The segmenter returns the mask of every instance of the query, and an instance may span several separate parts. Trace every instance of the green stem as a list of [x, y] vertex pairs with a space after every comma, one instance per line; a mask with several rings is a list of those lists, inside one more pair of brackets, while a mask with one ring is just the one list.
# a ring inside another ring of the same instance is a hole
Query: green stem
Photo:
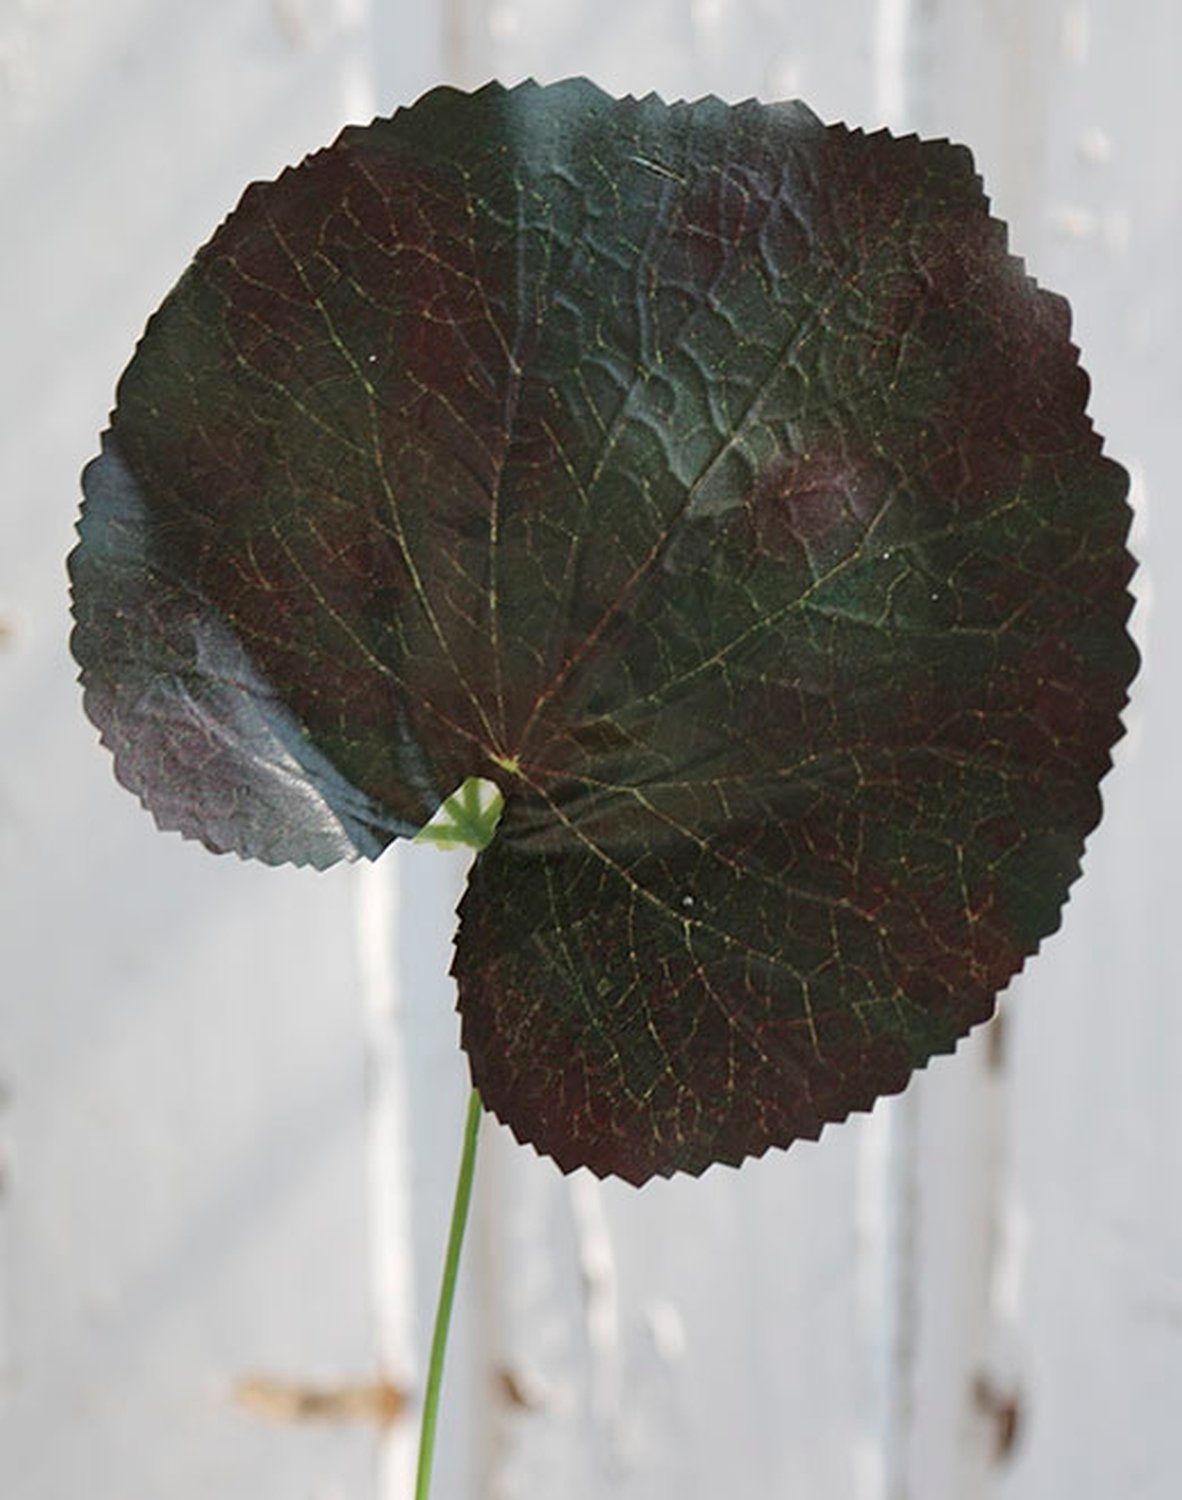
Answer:
[[443, 1370], [462, 1247], [471, 1200], [482, 1105], [478, 1092], [473, 1088], [470, 1095], [448, 1241], [434, 1326], [422, 1415], [420, 1444], [414, 1500], [427, 1500], [429, 1493]]

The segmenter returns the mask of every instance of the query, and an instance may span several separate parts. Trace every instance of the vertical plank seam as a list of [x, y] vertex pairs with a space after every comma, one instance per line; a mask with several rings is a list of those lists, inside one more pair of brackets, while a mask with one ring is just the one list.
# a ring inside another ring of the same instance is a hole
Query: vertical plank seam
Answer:
[[[854, 1486], [858, 1500], [907, 1500], [910, 1491], [908, 1454], [913, 1405], [918, 1309], [918, 1232], [920, 1209], [916, 1162], [918, 1132], [917, 1099], [911, 1092], [896, 1100], [880, 1102], [863, 1129], [856, 1184], [855, 1223], [859, 1254], [859, 1312], [864, 1373], [861, 1428], [855, 1450]], [[915, 0], [875, 0], [873, 46], [873, 107], [878, 123], [898, 134], [916, 128], [922, 114], [921, 81], [916, 63], [922, 26]]]
[[[416, 1377], [415, 1303], [409, 1126], [406, 1107], [407, 1077], [403, 1032], [404, 1003], [394, 954], [399, 904], [396, 866], [389, 851], [381, 860], [356, 871], [356, 930], [359, 983], [363, 1011], [366, 1078], [366, 1128], [370, 1285], [375, 1347], [382, 1374], [396, 1386], [409, 1389]], [[404, 1500], [413, 1485], [415, 1449], [411, 1424], [404, 1419], [391, 1425], [379, 1438], [377, 1500]]]

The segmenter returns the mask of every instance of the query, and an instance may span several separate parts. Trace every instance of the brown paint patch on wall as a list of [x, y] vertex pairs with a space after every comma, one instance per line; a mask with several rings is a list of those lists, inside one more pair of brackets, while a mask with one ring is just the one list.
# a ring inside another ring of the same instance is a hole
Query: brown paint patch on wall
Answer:
[[235, 1403], [254, 1416], [277, 1424], [299, 1424], [312, 1421], [332, 1423], [363, 1422], [386, 1428], [400, 1418], [409, 1403], [409, 1395], [405, 1390], [386, 1380], [325, 1386], [256, 1375], [238, 1380], [232, 1394]]

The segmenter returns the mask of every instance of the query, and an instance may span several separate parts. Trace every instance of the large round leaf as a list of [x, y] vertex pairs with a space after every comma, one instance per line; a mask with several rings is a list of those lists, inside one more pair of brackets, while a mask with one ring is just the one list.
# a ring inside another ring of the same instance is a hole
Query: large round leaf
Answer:
[[103, 455], [90, 466], [73, 583], [85, 699], [124, 780], [167, 826], [248, 856], [326, 865], [418, 830], [466, 777], [496, 781], [506, 800], [498, 838], [475, 860], [454, 961], [473, 1080], [498, 1116], [558, 1162], [633, 1179], [743, 1159], [865, 1107], [991, 1012], [995, 993], [1055, 926], [1090, 830], [1136, 656], [1127, 638], [1126, 477], [1092, 432], [1065, 303], [1035, 287], [1008, 251], [963, 147], [824, 126], [804, 106], [616, 100], [577, 82], [433, 93], [249, 191], [152, 320], [122, 383]]

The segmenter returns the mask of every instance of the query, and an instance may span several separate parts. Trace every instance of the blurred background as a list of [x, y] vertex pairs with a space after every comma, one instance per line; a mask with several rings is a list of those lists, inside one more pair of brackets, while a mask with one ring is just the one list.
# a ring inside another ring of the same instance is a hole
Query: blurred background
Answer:
[[404, 1500], [467, 1085], [445, 969], [463, 862], [423, 848], [324, 875], [247, 866], [162, 834], [115, 781], [82, 713], [69, 657], [65, 572], [79, 484], [142, 324], [246, 185], [435, 84], [589, 75], [612, 92], [804, 98], [824, 118], [966, 141], [1031, 273], [1071, 298], [1098, 430], [1134, 475], [1137, 637], [1147, 656], [1081, 881], [1058, 934], [1004, 999], [1001, 1018], [871, 1115], [736, 1170], [634, 1189], [559, 1172], [486, 1121], [459, 1326], [449, 1365], [435, 1493], [442, 1499], [821, 1500], [1174, 1500], [1182, 1470], [1182, 1041], [1172, 844], [1181, 832], [1182, 711], [1176, 689], [1182, 618], [1176, 448], [1182, 387], [1182, 164], [1176, 120], [1182, 8], [1165, 0], [209, 0], [0, 0], [0, 1493], [8, 1500]]

